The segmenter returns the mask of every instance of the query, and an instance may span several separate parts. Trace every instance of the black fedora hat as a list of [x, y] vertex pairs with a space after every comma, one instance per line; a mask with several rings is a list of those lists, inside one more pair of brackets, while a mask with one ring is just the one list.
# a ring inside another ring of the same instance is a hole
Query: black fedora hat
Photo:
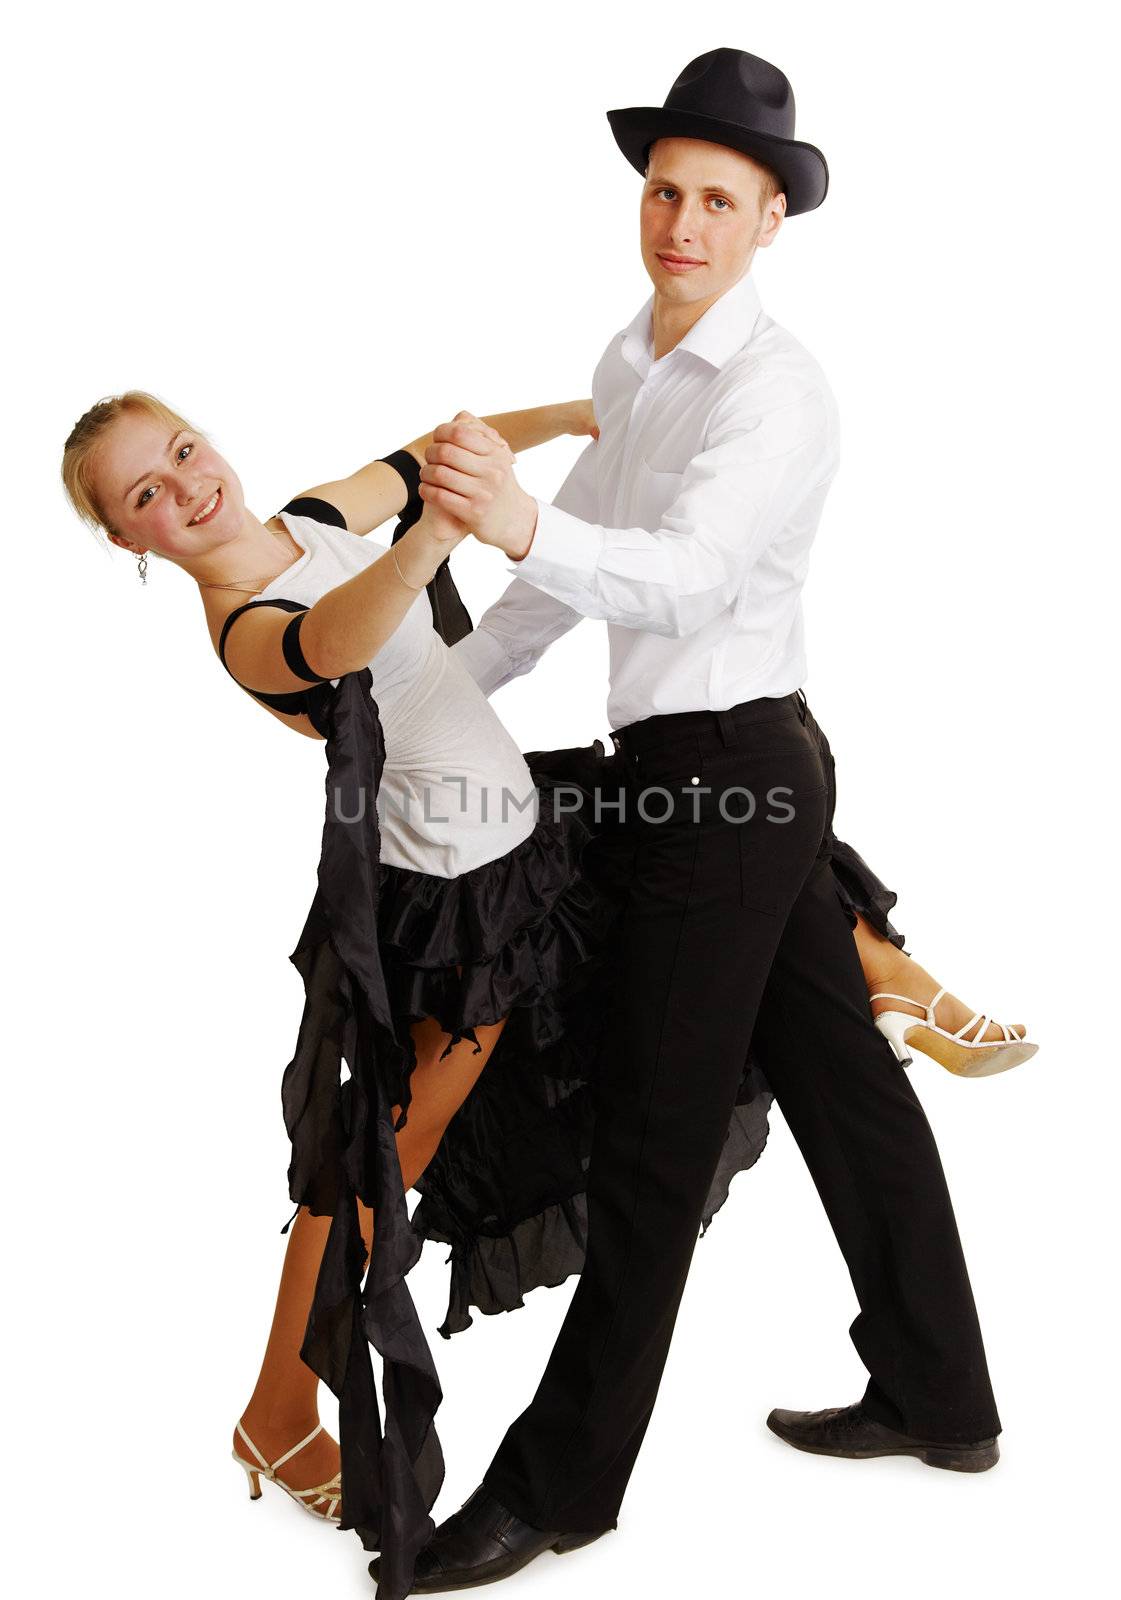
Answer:
[[638, 107], [608, 111], [607, 116], [617, 143], [634, 168], [645, 174], [650, 144], [664, 136], [692, 138], [729, 146], [768, 165], [781, 178], [787, 199], [787, 216], [808, 211], [822, 204], [828, 188], [828, 169], [824, 156], [814, 145], [794, 140], [795, 106], [791, 83], [777, 67], [750, 53], [732, 48], [717, 48], [691, 61], [673, 84], [663, 107]]

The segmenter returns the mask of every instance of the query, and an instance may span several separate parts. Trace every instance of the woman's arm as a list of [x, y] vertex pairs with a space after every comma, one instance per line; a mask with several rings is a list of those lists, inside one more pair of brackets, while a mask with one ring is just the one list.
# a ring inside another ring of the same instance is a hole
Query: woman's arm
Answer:
[[[503, 437], [514, 455], [565, 434], [598, 436], [591, 399], [586, 399], [489, 416], [482, 419]], [[432, 441], [432, 433], [406, 447], [424, 464], [424, 451]]]
[[[299, 617], [295, 640], [309, 670], [324, 682], [364, 668], [387, 642], [447, 556], [464, 535], [461, 526], [445, 515], [426, 508], [421, 518], [393, 547], [361, 572], [328, 592]], [[283, 636], [293, 622], [293, 615], [264, 604], [242, 613], [229, 628], [224, 649], [225, 665], [242, 687], [266, 693], [290, 693], [306, 689], [312, 680], [293, 671], [288, 664], [294, 643], [290, 634], [286, 651]]]
[[[407, 499], [405, 484], [399, 474], [382, 460], [372, 461], [347, 478], [300, 491], [302, 496], [322, 498], [340, 510], [350, 531], [363, 536], [403, 510]], [[590, 400], [581, 400], [488, 416], [482, 419], [500, 434], [515, 454], [566, 434], [598, 436]], [[403, 446], [422, 466], [425, 461], [425, 452], [433, 437], [431, 432]]]

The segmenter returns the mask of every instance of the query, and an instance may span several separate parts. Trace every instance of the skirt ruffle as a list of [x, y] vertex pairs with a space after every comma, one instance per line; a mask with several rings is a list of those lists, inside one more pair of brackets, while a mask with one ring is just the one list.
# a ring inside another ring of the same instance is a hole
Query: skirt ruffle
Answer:
[[891, 923], [889, 914], [897, 902], [897, 895], [886, 887], [855, 849], [831, 834], [830, 839], [832, 869], [839, 899], [851, 922], [859, 914], [898, 949], [903, 950], [905, 938]]
[[392, 1013], [404, 1038], [409, 1022], [433, 1017], [450, 1037], [448, 1051], [463, 1037], [474, 1039], [474, 1028], [509, 1019], [503, 1036], [539, 1057], [572, 1033], [573, 1018], [564, 1014], [563, 996], [576, 973], [602, 960], [615, 909], [581, 872], [581, 859], [592, 832], [581, 816], [565, 812], [556, 781], [545, 771], [534, 772], [538, 801], [537, 823], [529, 837], [505, 855], [451, 880], [382, 865], [378, 921], [381, 956]]
[[[366, 1549], [382, 1549], [381, 1600], [404, 1600], [411, 1586], [416, 1556], [435, 1529], [430, 1513], [443, 1480], [443, 1457], [433, 1421], [442, 1399], [437, 1372], [405, 1279], [420, 1254], [421, 1242], [409, 1224], [388, 1087], [407, 1075], [407, 1065], [392, 1014], [378, 950], [377, 912], [381, 850], [375, 803], [384, 763], [384, 742], [368, 670], [341, 678], [328, 711], [326, 806], [316, 894], [291, 960], [304, 979], [305, 1003], [294, 1056], [285, 1072], [281, 1097], [292, 1150], [288, 1181], [293, 1202], [332, 1219], [301, 1349], [302, 1359], [338, 1396], [342, 1484], [341, 1527], [355, 1529]], [[357, 1202], [370, 1206], [377, 1218], [376, 1246], [367, 1265]], [[371, 1360], [371, 1347], [382, 1358], [383, 1423]]]

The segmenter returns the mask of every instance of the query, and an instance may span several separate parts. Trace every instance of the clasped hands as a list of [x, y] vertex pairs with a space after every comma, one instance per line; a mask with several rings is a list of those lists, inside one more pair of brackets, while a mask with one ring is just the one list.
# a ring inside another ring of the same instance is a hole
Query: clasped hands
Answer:
[[420, 495], [427, 505], [458, 524], [460, 533], [470, 533], [481, 542], [502, 549], [512, 559], [521, 560], [528, 552], [536, 530], [537, 502], [520, 487], [513, 473], [514, 457], [504, 438], [494, 429], [470, 412], [460, 411], [452, 421], [438, 426], [426, 451], [426, 463], [421, 469]]

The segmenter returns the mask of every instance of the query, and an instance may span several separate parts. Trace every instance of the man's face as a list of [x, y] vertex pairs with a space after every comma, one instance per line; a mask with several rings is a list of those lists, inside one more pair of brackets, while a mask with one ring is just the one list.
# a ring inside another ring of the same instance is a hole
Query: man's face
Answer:
[[740, 279], [749, 268], [756, 247], [768, 245], [777, 233], [785, 210], [785, 198], [780, 195], [760, 214], [766, 175], [746, 154], [701, 139], [663, 138], [652, 144], [640, 212], [642, 260], [658, 295], [675, 304], [715, 300]]

